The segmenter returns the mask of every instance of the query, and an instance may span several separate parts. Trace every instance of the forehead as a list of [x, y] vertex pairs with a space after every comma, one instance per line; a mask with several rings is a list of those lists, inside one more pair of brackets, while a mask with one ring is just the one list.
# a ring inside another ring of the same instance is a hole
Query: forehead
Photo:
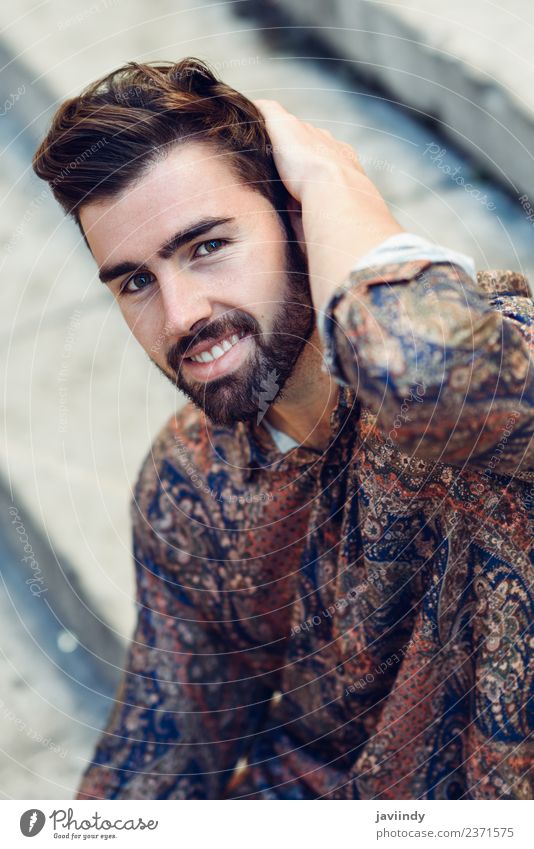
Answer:
[[228, 152], [219, 150], [208, 144], [188, 142], [176, 146], [162, 159], [153, 164], [141, 177], [114, 197], [83, 206], [80, 212], [80, 220], [94, 256], [101, 260], [111, 258], [114, 253], [124, 252], [125, 246], [135, 245], [137, 253], [152, 246], [153, 237], [157, 235], [158, 243], [174, 233], [178, 227], [200, 217], [238, 215], [240, 211], [245, 213], [261, 200], [267, 203], [253, 188], [240, 181], [231, 166]]

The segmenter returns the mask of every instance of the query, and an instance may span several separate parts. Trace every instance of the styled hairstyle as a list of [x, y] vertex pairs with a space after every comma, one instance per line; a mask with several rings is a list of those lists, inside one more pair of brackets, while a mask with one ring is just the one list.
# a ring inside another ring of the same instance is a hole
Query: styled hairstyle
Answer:
[[49, 131], [33, 156], [33, 168], [38, 177], [48, 182], [55, 197], [66, 213], [74, 217], [85, 239], [79, 216], [80, 209], [85, 204], [114, 197], [140, 177], [155, 162], [162, 159], [177, 144], [188, 141], [210, 144], [219, 152], [228, 152], [228, 164], [238, 178], [266, 197], [278, 213], [291, 241], [294, 236], [286, 209], [290, 197], [276, 170], [270, 141], [262, 114], [248, 98], [219, 80], [206, 62], [194, 57], [187, 57], [177, 63], [156, 61], [144, 64], [130, 62], [87, 86], [79, 96], [66, 100], [55, 113]]

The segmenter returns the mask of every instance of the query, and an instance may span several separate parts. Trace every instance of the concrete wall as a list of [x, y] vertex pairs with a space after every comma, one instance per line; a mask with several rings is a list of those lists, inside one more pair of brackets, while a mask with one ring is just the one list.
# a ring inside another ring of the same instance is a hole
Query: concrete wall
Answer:
[[534, 99], [532, 45], [534, 37], [534, 4], [529, 0], [511, 0], [501, 7], [483, 0], [450, 0], [445, 4], [440, 0], [330, 0], [277, 0], [276, 6], [300, 27], [308, 27], [326, 46], [353, 64], [354, 69], [383, 86], [400, 102], [421, 113], [421, 117], [433, 116], [456, 144], [474, 158], [483, 171], [498, 179], [512, 195], [521, 196], [524, 192], [534, 199]]

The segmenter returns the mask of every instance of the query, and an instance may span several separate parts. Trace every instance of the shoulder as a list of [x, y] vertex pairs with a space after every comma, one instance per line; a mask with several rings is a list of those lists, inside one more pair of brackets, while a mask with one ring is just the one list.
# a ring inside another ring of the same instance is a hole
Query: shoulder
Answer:
[[[219, 491], [235, 484], [242, 473], [243, 452], [247, 443], [243, 428], [214, 426], [202, 411], [189, 402], [167, 420], [155, 437], [141, 464], [130, 502], [130, 513], [134, 536], [146, 538], [162, 531], [168, 539], [174, 538], [183, 545], [186, 537], [202, 548], [210, 535], [208, 529], [221, 523], [221, 497]], [[202, 544], [196, 538], [201, 534]]]
[[493, 310], [500, 312], [504, 319], [517, 328], [527, 343], [529, 350], [534, 349], [534, 304], [533, 289], [527, 277], [521, 273], [510, 270], [489, 270], [477, 272], [477, 285], [485, 294]]
[[214, 544], [209, 517], [208, 499], [203, 482], [199, 487], [194, 466], [184, 460], [183, 450], [197, 451], [197, 441], [202, 441], [206, 430], [206, 420], [203, 413], [188, 403], [168, 419], [155, 436], [142, 462], [133, 490], [130, 502], [130, 513], [135, 560], [146, 564], [149, 560], [151, 572], [158, 570], [168, 573], [187, 574], [189, 569], [196, 571], [201, 560], [214, 556]]
[[141, 463], [133, 489], [130, 504], [130, 512], [134, 529], [143, 521], [146, 527], [170, 525], [171, 513], [176, 518], [177, 505], [194, 497], [199, 498], [192, 479], [192, 468], [195, 464], [194, 459], [195, 455], [208, 456], [205, 447], [208, 442], [206, 418], [203, 413], [188, 402], [168, 419], [156, 434]]
[[188, 402], [168, 419], [157, 433], [143, 459], [139, 470], [135, 488], [140, 493], [148, 489], [153, 489], [155, 485], [160, 485], [164, 476], [173, 468], [181, 465], [180, 461], [184, 452], [197, 453], [199, 448], [209, 442], [207, 421], [203, 413]]
[[161, 482], [161, 476], [166, 465], [173, 462], [179, 454], [179, 449], [195, 442], [199, 435], [201, 413], [188, 403], [169, 418], [156, 434], [142, 460], [137, 477], [135, 487], [139, 494], [143, 491], [154, 487], [156, 482]]
[[491, 298], [498, 296], [506, 296], [510, 297], [519, 296], [532, 300], [532, 287], [527, 277], [521, 273], [513, 270], [503, 269], [489, 269], [477, 271], [477, 285]]

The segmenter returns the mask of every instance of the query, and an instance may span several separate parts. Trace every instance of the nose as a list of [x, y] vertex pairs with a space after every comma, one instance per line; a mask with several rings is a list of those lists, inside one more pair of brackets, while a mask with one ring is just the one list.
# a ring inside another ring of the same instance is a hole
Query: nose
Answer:
[[180, 337], [190, 335], [194, 330], [197, 323], [210, 318], [212, 314], [212, 306], [202, 287], [182, 271], [160, 278], [159, 286], [163, 307], [163, 313], [165, 332], [170, 336]]

